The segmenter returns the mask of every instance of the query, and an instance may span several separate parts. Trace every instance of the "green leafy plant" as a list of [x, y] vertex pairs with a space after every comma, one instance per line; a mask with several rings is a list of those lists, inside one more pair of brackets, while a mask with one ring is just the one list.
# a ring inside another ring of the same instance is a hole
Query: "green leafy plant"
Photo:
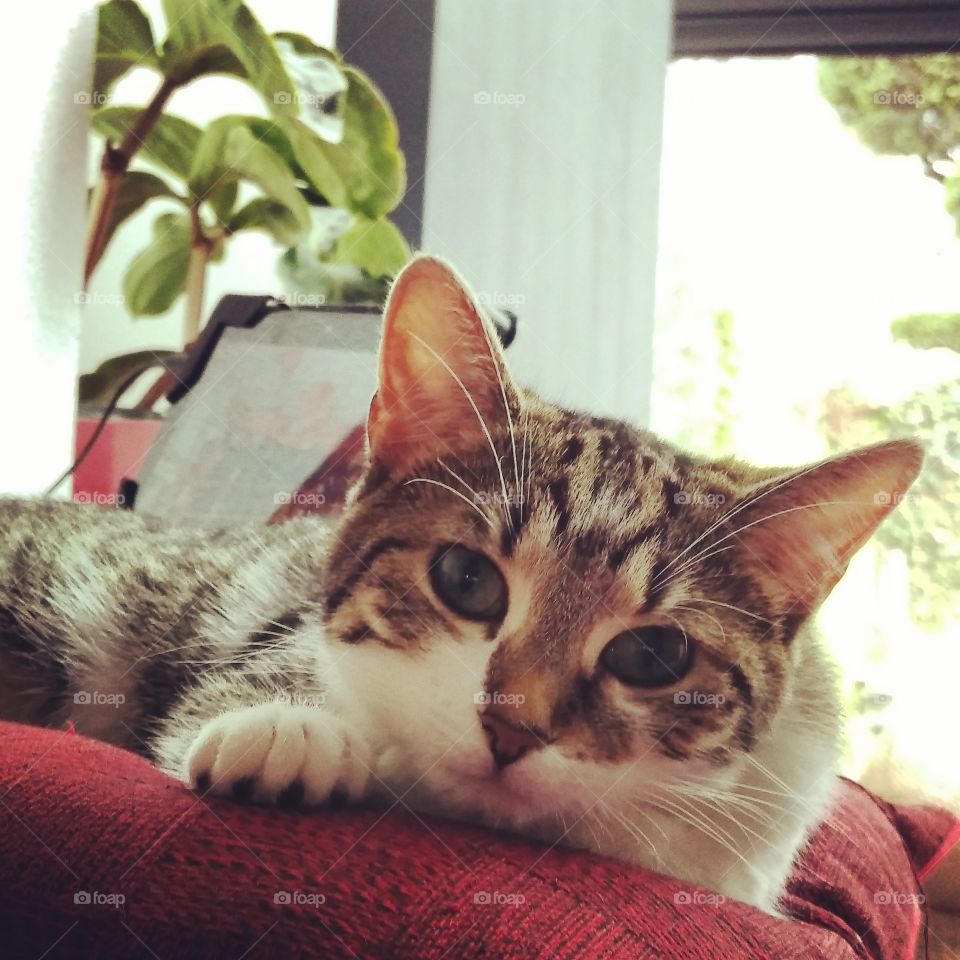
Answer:
[[925, 174], [945, 186], [945, 206], [955, 220], [960, 235], [960, 78], [960, 58], [951, 53], [922, 56], [827, 58], [819, 62], [819, 84], [821, 93], [864, 144], [878, 154], [918, 156]]
[[[85, 264], [86, 286], [119, 226], [147, 205], [160, 199], [180, 208], [157, 215], [151, 242], [132, 260], [124, 279], [125, 304], [134, 317], [158, 315], [185, 295], [184, 342], [192, 342], [200, 328], [207, 266], [224, 258], [230, 239], [241, 231], [264, 231], [282, 248], [304, 247], [320, 208], [339, 208], [345, 227], [315, 255], [334, 266], [350, 265], [375, 286], [385, 284], [410, 255], [407, 244], [386, 215], [398, 205], [405, 189], [405, 167], [394, 116], [383, 96], [367, 76], [300, 33], [266, 33], [246, 4], [235, 0], [162, 0], [168, 35], [159, 41], [147, 16], [134, 0], [110, 0], [100, 6], [92, 103], [105, 104], [92, 112], [92, 129], [105, 139], [98, 180], [91, 194]], [[216, 118], [203, 129], [166, 109], [175, 91], [211, 75], [227, 75], [246, 83], [263, 100], [266, 116], [232, 114]], [[111, 92], [119, 80], [136, 67], [146, 67], [158, 74], [157, 90], [146, 105], [113, 105]]]

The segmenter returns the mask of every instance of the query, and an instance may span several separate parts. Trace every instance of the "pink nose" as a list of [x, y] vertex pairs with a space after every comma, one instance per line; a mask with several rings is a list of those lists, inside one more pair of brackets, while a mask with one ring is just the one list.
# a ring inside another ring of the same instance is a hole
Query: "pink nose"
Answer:
[[488, 707], [480, 716], [481, 725], [487, 737], [490, 750], [498, 769], [502, 769], [527, 753], [543, 746], [547, 740], [546, 736], [536, 729], [510, 721], [498, 713], [493, 707]]

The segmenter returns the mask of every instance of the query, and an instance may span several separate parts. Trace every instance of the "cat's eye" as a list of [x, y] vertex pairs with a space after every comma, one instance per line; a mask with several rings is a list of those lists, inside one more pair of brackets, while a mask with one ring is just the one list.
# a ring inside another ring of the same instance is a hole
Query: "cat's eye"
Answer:
[[460, 545], [452, 545], [442, 548], [430, 566], [430, 577], [433, 588], [443, 603], [456, 613], [466, 619], [485, 621], [497, 621], [505, 615], [507, 607], [507, 588], [503, 577], [496, 565], [485, 556]]
[[621, 633], [608, 643], [600, 655], [600, 663], [609, 673], [627, 685], [646, 688], [656, 688], [666, 686], [680, 679], [689, 669], [692, 651], [686, 636], [679, 628], [664, 626], [647, 626]]

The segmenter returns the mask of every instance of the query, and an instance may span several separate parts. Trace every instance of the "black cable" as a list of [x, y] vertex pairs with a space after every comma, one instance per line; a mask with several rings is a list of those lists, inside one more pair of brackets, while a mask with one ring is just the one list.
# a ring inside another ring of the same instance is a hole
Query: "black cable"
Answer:
[[43, 498], [48, 498], [67, 479], [71, 476], [87, 457], [102, 433], [110, 417], [115, 410], [122, 396], [144, 372], [158, 366], [166, 366], [160, 361], [155, 361], [139, 368], [124, 380], [115, 392], [103, 413], [93, 433], [73, 462], [43, 494]]

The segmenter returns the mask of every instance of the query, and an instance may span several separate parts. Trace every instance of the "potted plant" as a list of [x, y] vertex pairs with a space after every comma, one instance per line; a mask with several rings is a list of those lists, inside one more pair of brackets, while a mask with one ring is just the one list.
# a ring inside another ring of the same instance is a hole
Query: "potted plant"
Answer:
[[[152, 241], [132, 258], [124, 278], [122, 302], [132, 318], [162, 315], [177, 301], [183, 301], [183, 346], [193, 343], [203, 323], [203, 296], [208, 267], [228, 255], [232, 238], [246, 230], [264, 231], [279, 247], [278, 269], [319, 301], [379, 301], [389, 280], [410, 255], [407, 243], [388, 217], [405, 191], [405, 168], [395, 118], [385, 99], [368, 77], [304, 35], [287, 32], [267, 34], [247, 5], [237, 0], [163, 0], [167, 34], [161, 40], [136, 0], [110, 0], [99, 7], [95, 70], [90, 98], [92, 130], [104, 139], [99, 174], [90, 195], [84, 274], [85, 289], [120, 226], [149, 203], [165, 207], [154, 217]], [[169, 99], [178, 90], [216, 74], [240, 80], [257, 93], [264, 106], [263, 115], [227, 114], [202, 128], [168, 110]], [[167, 357], [159, 350], [114, 357], [80, 379], [79, 402], [107, 406], [140, 374]], [[154, 94], [145, 105], [112, 104], [114, 85], [135, 67], [147, 67], [158, 75]], [[138, 406], [148, 410], [166, 390], [162, 377]], [[94, 425], [81, 423], [77, 440], [89, 440]], [[100, 478], [99, 487], [110, 486], [116, 478]]]

